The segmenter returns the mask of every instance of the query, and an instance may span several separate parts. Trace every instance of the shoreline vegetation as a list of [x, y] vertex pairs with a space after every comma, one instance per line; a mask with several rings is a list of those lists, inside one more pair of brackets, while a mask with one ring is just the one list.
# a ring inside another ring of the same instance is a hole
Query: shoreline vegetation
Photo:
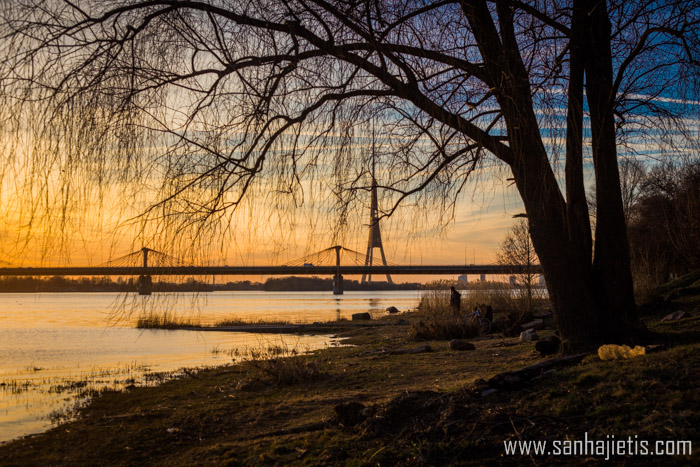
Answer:
[[308, 323], [296, 323], [291, 321], [275, 320], [253, 320], [231, 319], [220, 321], [210, 325], [201, 324], [197, 319], [184, 316], [177, 316], [167, 313], [149, 313], [139, 317], [135, 328], [142, 329], [183, 330], [202, 331], [215, 331], [261, 333], [290, 334], [320, 334], [338, 332], [344, 330], [362, 327], [384, 326], [389, 324], [382, 321], [372, 320], [361, 322], [353, 322], [343, 319], [331, 321]]
[[[700, 386], [700, 284], [690, 280], [660, 289], [663, 295], [640, 311], [651, 333], [641, 345], [661, 344], [664, 350], [625, 360], [602, 361], [595, 352], [573, 358], [541, 357], [536, 343], [508, 336], [507, 327], [517, 312], [499, 309], [493, 296], [495, 333], [468, 338], [473, 347], [455, 345], [446, 337], [417, 336], [412, 332], [420, 321], [437, 327], [448, 315], [438, 306], [445, 294], [428, 294], [425, 302], [414, 312], [386, 316], [367, 323], [350, 322], [336, 334], [347, 344], [307, 353], [291, 349], [261, 349], [246, 360], [223, 367], [187, 371], [188, 376], [153, 387], [135, 387], [123, 392], [105, 392], [81, 410], [77, 419], [38, 435], [28, 436], [0, 445], [0, 458], [5, 465], [91, 464], [97, 461], [117, 465], [151, 464], [184, 465], [218, 464], [235, 465], [435, 465], [551, 463], [605, 463], [605, 455], [571, 456], [506, 456], [504, 441], [606, 439], [693, 441], [693, 454], [663, 457], [665, 464], [697, 465], [700, 434], [700, 394], [694, 389]], [[657, 465], [659, 456], [611, 456], [615, 463]], [[554, 331], [545, 327], [537, 330], [541, 341], [554, 337]], [[683, 318], [663, 321], [664, 315], [682, 310], [688, 314]], [[232, 328], [251, 324], [232, 321]], [[473, 303], [466, 301], [462, 309], [469, 310]], [[216, 349], [223, 355], [234, 350]]]

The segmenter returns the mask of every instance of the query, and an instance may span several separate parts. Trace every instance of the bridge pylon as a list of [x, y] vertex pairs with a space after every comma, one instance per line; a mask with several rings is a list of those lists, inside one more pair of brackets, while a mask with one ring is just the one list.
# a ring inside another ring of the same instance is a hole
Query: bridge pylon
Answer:
[[[151, 295], [153, 290], [152, 277], [149, 275], [143, 275], [143, 274], [139, 276], [137, 284], [138, 286], [138, 295]], [[151, 249], [144, 247], [140, 251], [142, 252], [143, 258], [143, 268], [148, 268], [148, 254]]]
[[[374, 262], [374, 251], [376, 247], [380, 252], [383, 265], [388, 266], [382, 242], [379, 224], [379, 216], [377, 192], [377, 185], [375, 175], [374, 159], [372, 165], [371, 205], [368, 245], [364, 266], [372, 266]], [[361, 283], [371, 282], [372, 274], [363, 273]], [[389, 284], [394, 284], [388, 272], [386, 276]]]
[[344, 247], [337, 245], [331, 248], [335, 249], [336, 257], [336, 272], [333, 278], [333, 295], [343, 295], [343, 277], [340, 273], [340, 251]]

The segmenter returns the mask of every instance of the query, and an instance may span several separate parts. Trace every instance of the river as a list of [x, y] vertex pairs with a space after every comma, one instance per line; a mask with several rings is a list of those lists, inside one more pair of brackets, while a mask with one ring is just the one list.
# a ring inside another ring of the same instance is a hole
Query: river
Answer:
[[178, 374], [182, 368], [213, 366], [230, 363], [235, 348], [243, 355], [247, 349], [280, 344], [298, 350], [311, 350], [339, 344], [332, 336], [291, 336], [220, 332], [201, 332], [178, 330], [141, 330], [135, 328], [139, 315], [168, 312], [170, 316], [187, 318], [206, 325], [229, 319], [252, 321], [284, 321], [303, 323], [349, 318], [352, 313], [368, 311], [375, 317], [385, 314], [390, 305], [406, 311], [416, 306], [420, 296], [419, 291], [348, 292], [341, 296], [334, 296], [329, 292], [250, 292], [246, 291], [193, 294], [157, 294], [147, 297], [130, 294], [100, 293], [68, 293], [0, 294], [0, 442], [45, 430], [68, 417], [96, 391], [107, 388], [121, 389], [131, 384], [142, 385], [154, 384]]

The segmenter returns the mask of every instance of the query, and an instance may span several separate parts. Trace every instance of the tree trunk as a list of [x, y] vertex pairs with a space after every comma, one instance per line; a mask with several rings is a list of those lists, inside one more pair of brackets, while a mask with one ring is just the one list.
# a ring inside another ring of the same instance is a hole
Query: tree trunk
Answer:
[[[588, 210], [582, 205], [583, 189], [582, 151], [572, 151], [572, 159], [567, 162], [567, 194], [572, 197], [570, 206], [564, 199], [549, 161], [533, 106], [529, 80], [513, 30], [512, 10], [506, 2], [496, 2], [499, 22], [497, 30], [485, 1], [462, 2], [463, 10], [473, 29], [491, 85], [495, 90], [508, 132], [508, 142], [515, 158], [511, 168], [528, 216], [532, 241], [543, 268], [558, 327], [570, 349], [592, 346], [601, 343], [616, 341], [629, 333], [631, 277], [616, 159], [614, 124], [609, 104], [603, 110], [609, 113], [611, 118], [603, 121], [604, 137], [596, 140], [606, 143], [596, 150], [601, 162], [596, 165], [596, 177], [600, 195], [608, 197], [612, 207], [604, 215], [603, 226], [598, 225], [597, 234], [605, 236], [600, 245], [596, 243], [596, 265], [591, 266], [590, 226], [587, 232], [582, 216]], [[575, 71], [573, 92], [575, 106], [570, 114], [574, 126], [582, 124], [581, 62]], [[603, 80], [612, 83], [609, 37], [607, 54], [599, 58], [611, 68]], [[583, 144], [575, 126], [567, 140], [568, 145]], [[577, 26], [576, 32], [583, 35], [593, 22], [588, 17], [586, 27]], [[588, 62], [597, 62], [598, 54], [588, 52], [587, 66], [593, 66]], [[591, 37], [575, 38], [574, 42], [580, 45]], [[596, 98], [600, 99], [606, 88], [599, 88]], [[618, 221], [623, 223], [622, 231], [618, 230]]]
[[597, 300], [606, 311], [607, 334], [611, 340], [624, 340], [629, 332], [628, 326], [640, 327], [635, 306], [627, 236], [617, 160], [615, 126], [613, 111], [615, 97], [612, 90], [613, 75], [610, 45], [610, 32], [611, 28], [605, 3], [597, 0], [582, 0], [586, 5], [588, 13], [587, 41], [589, 50], [586, 61], [586, 91], [590, 109], [593, 159], [595, 171], [597, 215], [593, 272], [594, 286]]
[[579, 245], [585, 261], [590, 262], [592, 257], [592, 245], [591, 228], [584, 184], [583, 169], [583, 105], [584, 83], [584, 68], [586, 53], [585, 33], [587, 10], [580, 5], [580, 0], [575, 0], [574, 6], [569, 46], [570, 50], [570, 70], [568, 96], [566, 139], [566, 163], [565, 168], [568, 233], [572, 242]]
[[532, 240], [544, 270], [548, 289], [558, 327], [564, 339], [568, 341], [571, 348], [592, 345], [606, 341], [600, 333], [603, 325], [601, 310], [596, 300], [590, 274], [591, 270], [590, 262], [584, 261], [579, 245], [573, 244], [568, 237], [566, 206], [553, 173], [550, 167], [540, 138], [537, 134], [524, 146], [534, 148], [526, 154], [519, 151], [523, 163], [517, 163], [512, 167], [514, 176], [528, 215]]

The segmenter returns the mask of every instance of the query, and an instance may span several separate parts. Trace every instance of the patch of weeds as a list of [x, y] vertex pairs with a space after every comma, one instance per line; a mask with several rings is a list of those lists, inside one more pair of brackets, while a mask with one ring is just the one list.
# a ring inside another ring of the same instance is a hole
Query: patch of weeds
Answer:
[[277, 386], [285, 386], [297, 384], [317, 379], [323, 375], [318, 364], [310, 359], [295, 347], [291, 347], [283, 345], [270, 345], [249, 350], [248, 364], [259, 373], [258, 379]]
[[257, 319], [247, 320], [239, 318], [231, 318], [219, 321], [214, 324], [214, 327], [224, 327], [247, 326], [262, 326], [266, 325], [273, 326], [278, 326], [291, 325], [296, 323], [291, 321], [279, 320], [271, 320]]
[[140, 329], [174, 329], [194, 327], [199, 327], [200, 323], [199, 320], [189, 317], [176, 316], [175, 313], [166, 312], [162, 313], [151, 312], [143, 314], [138, 318], [136, 327]]
[[442, 340], [459, 339], [477, 337], [480, 333], [480, 328], [477, 322], [471, 321], [460, 315], [455, 315], [450, 312], [444, 312], [426, 315], [412, 321], [409, 331], [410, 338], [417, 340]]

